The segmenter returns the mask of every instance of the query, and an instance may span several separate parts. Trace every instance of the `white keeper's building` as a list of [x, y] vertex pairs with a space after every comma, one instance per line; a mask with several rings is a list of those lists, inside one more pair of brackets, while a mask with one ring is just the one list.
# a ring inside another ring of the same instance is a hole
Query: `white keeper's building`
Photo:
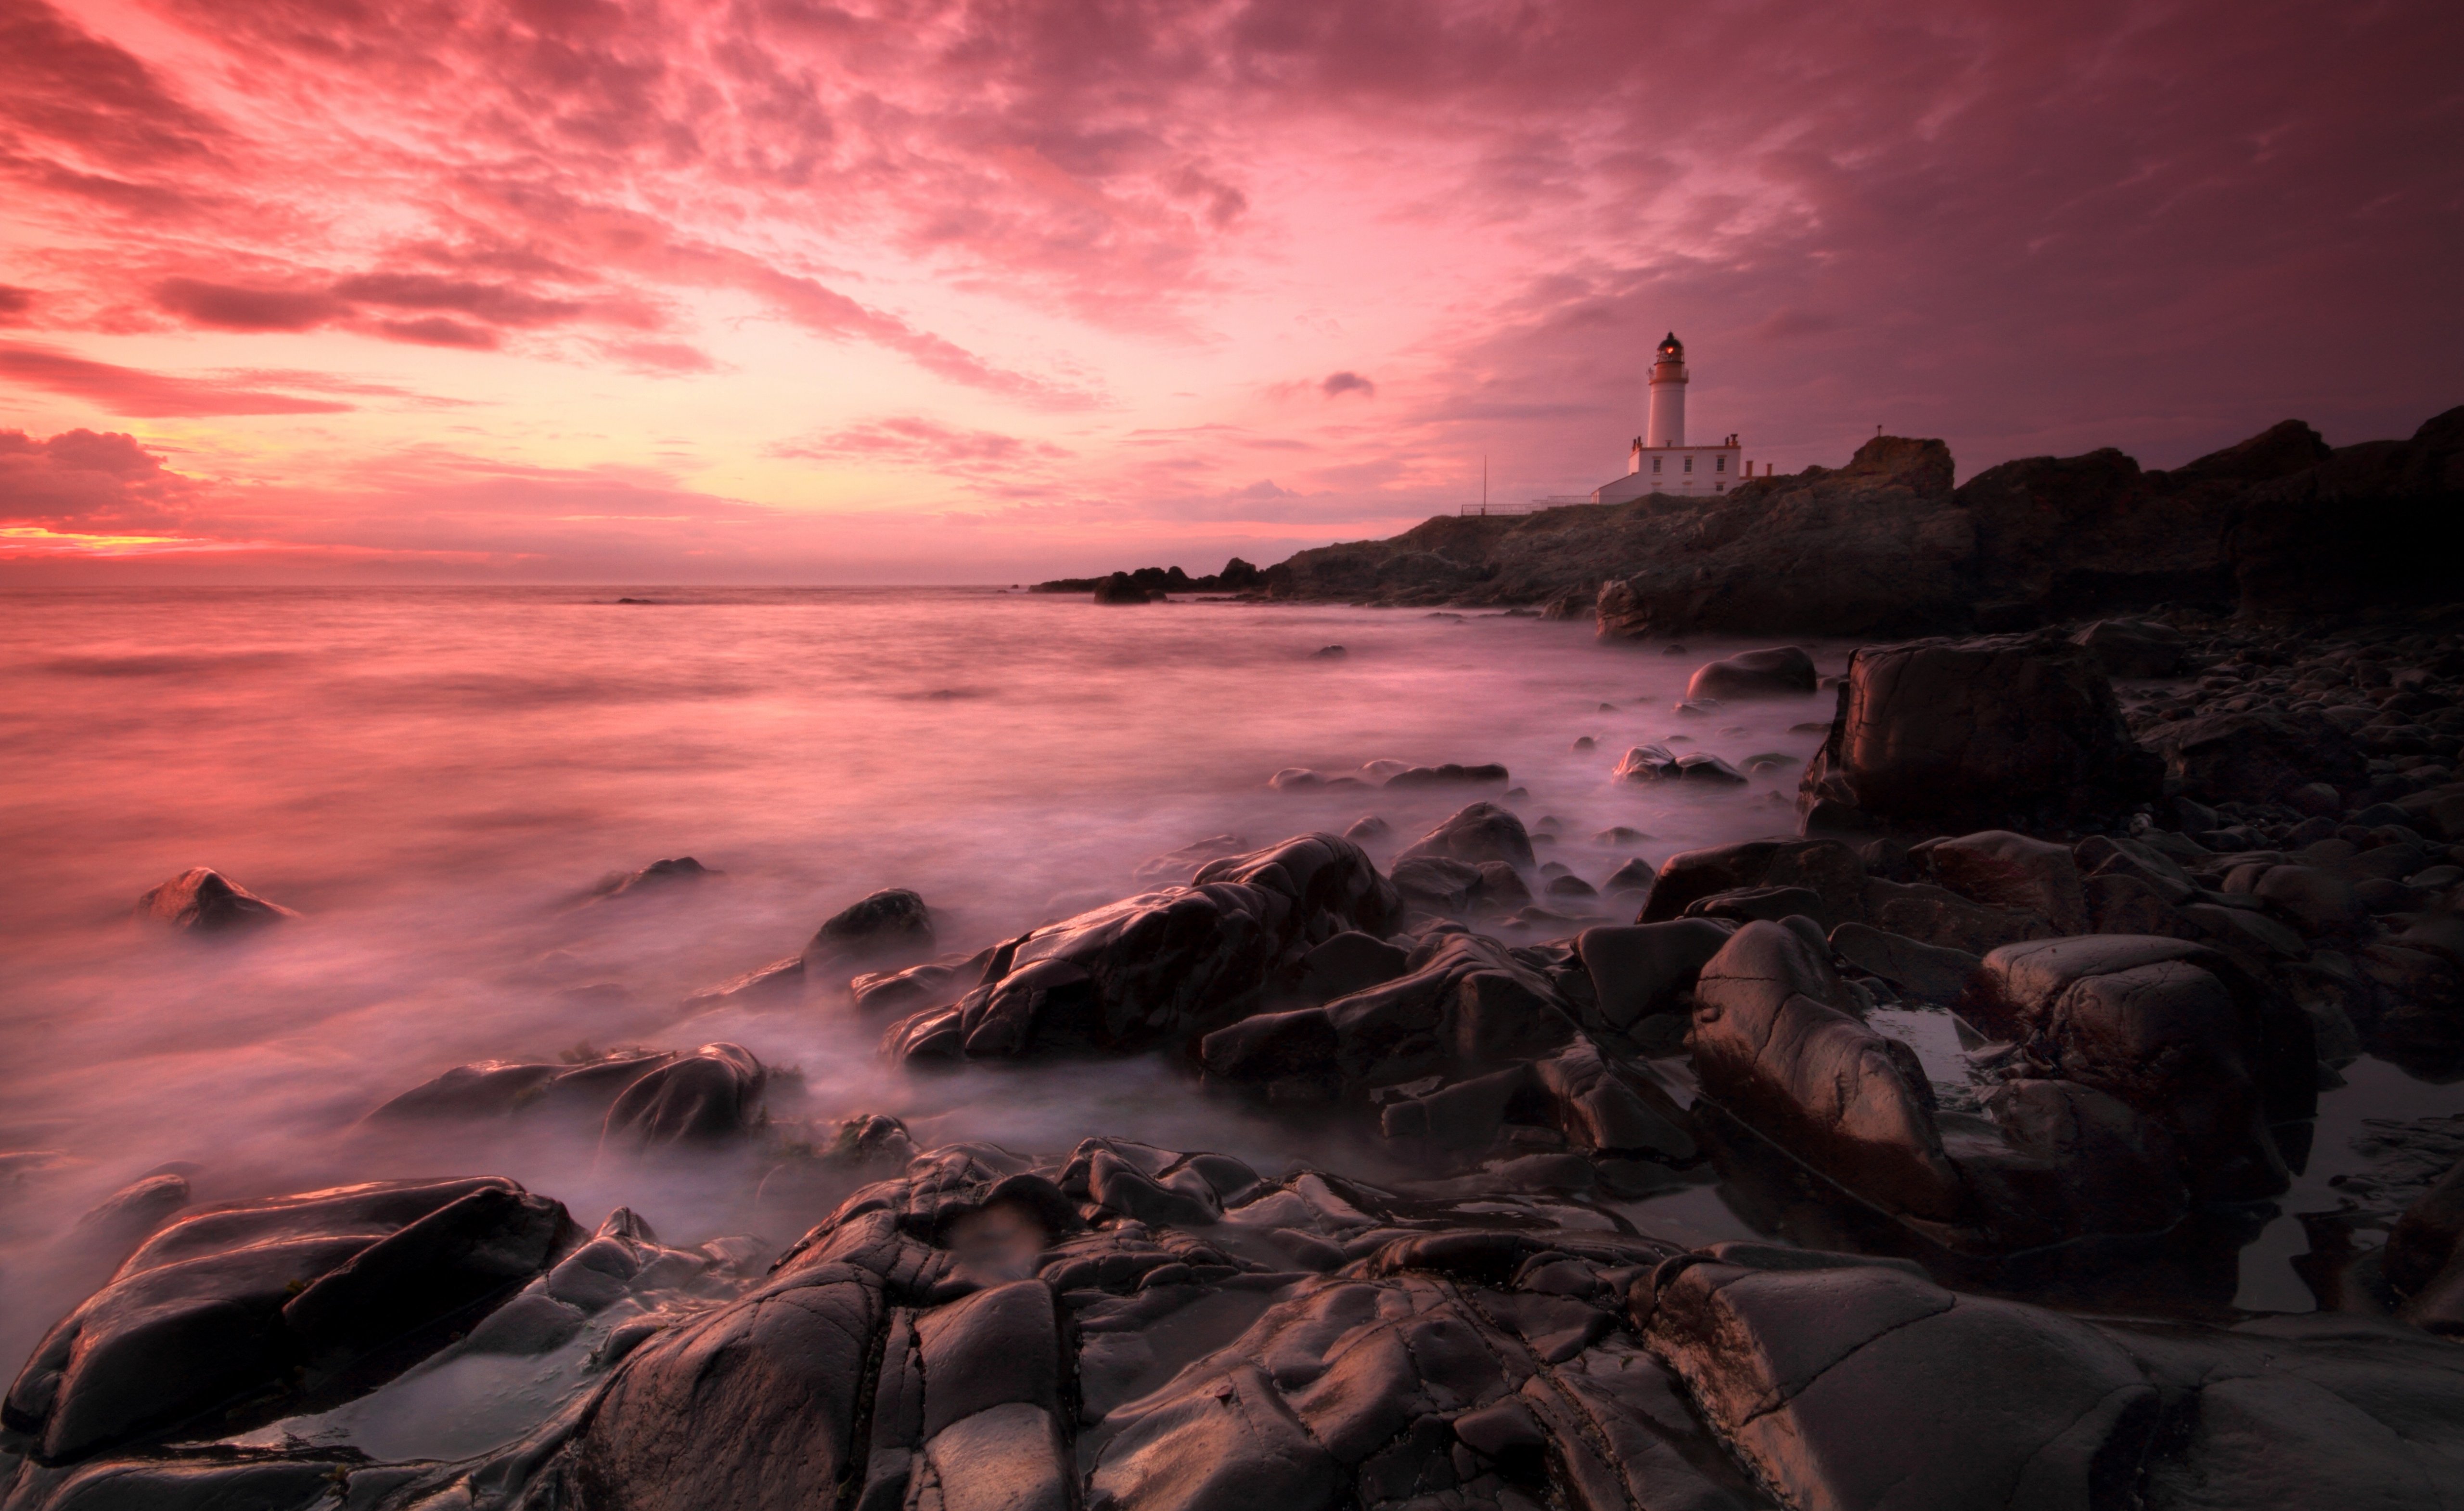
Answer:
[[1658, 347], [1650, 376], [1646, 432], [1633, 441], [1627, 473], [1593, 492], [1591, 501], [1596, 504], [1623, 503], [1654, 493], [1680, 495], [1722, 493], [1750, 474], [1743, 458], [1739, 435], [1731, 433], [1717, 445], [1687, 446], [1684, 431], [1684, 396], [1688, 376], [1683, 345], [1671, 331]]

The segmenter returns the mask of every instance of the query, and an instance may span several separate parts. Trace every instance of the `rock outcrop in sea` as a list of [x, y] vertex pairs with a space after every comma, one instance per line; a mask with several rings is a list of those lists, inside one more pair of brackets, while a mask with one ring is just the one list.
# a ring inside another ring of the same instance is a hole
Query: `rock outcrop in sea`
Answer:
[[2169, 471], [2146, 471], [2120, 450], [2006, 461], [1954, 487], [1953, 458], [1941, 441], [1884, 436], [1866, 442], [1845, 467], [1747, 481], [1721, 494], [1552, 508], [1523, 515], [1439, 516], [1388, 540], [1342, 543], [1302, 552], [1264, 572], [1266, 598], [1402, 605], [1544, 605], [1556, 616], [1595, 616], [1605, 638], [1707, 633], [1867, 637], [2004, 631], [2169, 605], [2282, 615], [2450, 599], [2464, 563], [2452, 523], [2464, 504], [2464, 407], [2431, 418], [2410, 438], [2331, 449], [2308, 426], [2290, 420], [2235, 446]]
[[[1278, 773], [1276, 804], [1387, 789], [1475, 789], [1422, 834], [1370, 821], [1258, 845], [1223, 833], [1156, 856], [1129, 897], [956, 950], [915, 892], [883, 889], [833, 915], [804, 949], [690, 1009], [839, 1015], [877, 1027], [890, 1067], [991, 1088], [1027, 1064], [1159, 1062], [1188, 1092], [1307, 1134], [1312, 1153], [1277, 1168], [1091, 1130], [1064, 1149], [938, 1143], [883, 1113], [797, 1123], [778, 1090], [794, 1077], [730, 1040], [465, 1065], [402, 1088], [363, 1117], [357, 1137], [583, 1138], [602, 1172], [686, 1169], [753, 1180], [770, 1231], [672, 1245], [624, 1207], [587, 1232], [556, 1197], [494, 1175], [363, 1185], [199, 1206], [180, 1174], [148, 1175], [99, 1206], [77, 1235], [109, 1277], [51, 1329], [0, 1405], [0, 1511], [149, 1506], [318, 1511], [1650, 1511], [1654, 1508], [2431, 1507], [2464, 1502], [2464, 1136], [2450, 1119], [2387, 1119], [2336, 1212], [2304, 1212], [2307, 1313], [2243, 1306], [2243, 1252], [2320, 1153], [2321, 1101], [2365, 1054], [2436, 1082], [2464, 1072], [2464, 616], [2420, 573], [2375, 576], [2409, 508], [2456, 487], [2454, 413], [2408, 443], [2330, 452], [2294, 427], [2163, 475], [2110, 453], [1999, 468], [1956, 490], [1938, 444], [1875, 443], [1852, 468], [1617, 516], [1670, 546], [1599, 593], [1608, 631], [1719, 626], [1868, 635], [1827, 698], [1805, 651], [1779, 645], [1702, 667], [1699, 698], [1794, 697], [1830, 717], [1822, 748], [1765, 837], [1685, 851], [1594, 887], [1541, 860], [1558, 821], [1519, 816], [1503, 767], [1370, 765], [1354, 775]], [[335, 1436], [335, 1422], [403, 1392], [519, 1377], [546, 1397], [483, 1448], [387, 1456]], [[1598, 772], [1720, 802], [1743, 775], [1644, 745]], [[1678, 1198], [1718, 1201], [1765, 1239], [1714, 1241], [1686, 1229]], [[1431, 591], [1439, 569], [1406, 561], [1392, 590]], [[2090, 615], [2161, 595], [2164, 613]]]

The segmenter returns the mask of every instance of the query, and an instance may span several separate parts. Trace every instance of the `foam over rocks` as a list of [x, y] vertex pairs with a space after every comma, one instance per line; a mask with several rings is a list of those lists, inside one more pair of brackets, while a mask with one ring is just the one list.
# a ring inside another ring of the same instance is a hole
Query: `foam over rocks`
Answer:
[[[1783, 833], [1679, 850], [1603, 896], [1547, 859], [1568, 823], [1509, 793], [1446, 795], [1447, 815], [1252, 843], [1229, 831], [1157, 853], [1121, 891], [988, 939], [895, 887], [834, 913], [791, 966], [801, 990], [694, 997], [688, 1014], [794, 1015], [880, 1038], [879, 1089], [947, 1085], [986, 1101], [1062, 1070], [1088, 1104], [1054, 1145], [935, 1132], [921, 1117], [799, 1115], [796, 1068], [725, 1036], [405, 1074], [350, 1135], [521, 1159], [560, 1138], [586, 1148], [593, 1193], [666, 1172], [753, 1187], [764, 1231], [668, 1242], [629, 1207], [590, 1227], [529, 1174], [355, 1184], [198, 1205], [181, 1173], [143, 1176], [78, 1224], [99, 1284], [62, 1308], [0, 1407], [0, 1511], [149, 1506], [605, 1511], [832, 1506], [837, 1511], [1543, 1511], [1547, 1508], [2442, 1506], [2464, 1496], [2464, 1117], [2383, 1120], [2365, 1171], [2344, 1077], [2464, 1074], [2464, 619], [2433, 612], [2300, 626], [2174, 617], [1864, 646], [1847, 665], [1794, 810], [1644, 747], [1595, 777], [1620, 801], [1758, 803]], [[1144, 1074], [1188, 1104], [1294, 1135], [1289, 1158], [1104, 1130], [1104, 1087]], [[2325, 1168], [2347, 1182], [2336, 1210], [2303, 1208], [2308, 1311], [2248, 1303], [2245, 1254]], [[1814, 653], [1789, 646], [1714, 661], [1695, 678], [1705, 697], [1808, 698]], [[1885, 446], [1852, 485], [1948, 497], [1947, 457]], [[2281, 437], [2171, 488], [2234, 487], [2302, 449]], [[1703, 1231], [1710, 1208], [1754, 1238]]]

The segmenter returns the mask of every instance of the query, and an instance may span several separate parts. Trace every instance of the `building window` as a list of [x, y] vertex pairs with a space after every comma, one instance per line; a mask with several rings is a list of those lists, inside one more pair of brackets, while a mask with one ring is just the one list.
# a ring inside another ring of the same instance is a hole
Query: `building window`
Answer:
[[1725, 493], [1725, 483], [1715, 483], [1715, 493]]
[[1715, 471], [1725, 472], [1726, 456], [1715, 457]]
[[1662, 459], [1655, 456], [1652, 460], [1652, 472], [1657, 475], [1662, 471]]
[[1693, 459], [1690, 455], [1684, 458], [1684, 471], [1690, 473], [1693, 470]]

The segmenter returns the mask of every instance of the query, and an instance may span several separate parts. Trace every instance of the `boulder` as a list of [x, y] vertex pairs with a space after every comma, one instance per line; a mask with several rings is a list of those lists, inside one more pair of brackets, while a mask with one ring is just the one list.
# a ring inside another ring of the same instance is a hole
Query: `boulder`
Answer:
[[1670, 857], [1660, 868], [1640, 922], [1651, 923], [1681, 917], [1691, 904], [1713, 894], [1761, 887], [1806, 887], [1819, 895], [1830, 915], [1840, 920], [1864, 916], [1864, 864], [1853, 848], [1834, 839], [1751, 841], [1683, 852]]
[[1589, 929], [1576, 936], [1575, 949], [1593, 986], [1597, 1010], [1610, 1026], [1625, 1031], [1646, 1017], [1683, 1008], [1683, 994], [1690, 990], [1705, 964], [1727, 943], [1731, 930], [1706, 919], [1681, 919], [1647, 924]]
[[1200, 866], [1214, 859], [1249, 850], [1252, 846], [1245, 838], [1231, 834], [1220, 834], [1199, 840], [1152, 858], [1135, 868], [1133, 879], [1141, 887], [1185, 884]]
[[1444, 858], [1477, 865], [1490, 862], [1502, 862], [1513, 866], [1528, 868], [1536, 864], [1527, 829], [1516, 814], [1483, 800], [1462, 808], [1400, 852], [1397, 859]]
[[1933, 871], [1946, 887], [1988, 907], [2039, 914], [2063, 933], [2088, 932], [2092, 927], [2079, 870], [2069, 848], [2003, 830], [1990, 830], [1938, 842], [1927, 852]]
[[637, 1149], [711, 1145], [740, 1135], [756, 1120], [768, 1074], [758, 1059], [740, 1045], [722, 1042], [702, 1045], [691, 1055], [675, 1057], [643, 1074], [621, 1092], [608, 1109], [603, 1130], [603, 1148], [629, 1147]]
[[1845, 964], [1885, 981], [1910, 996], [1945, 1007], [1955, 1004], [1981, 962], [1981, 956], [1967, 951], [1941, 947], [1851, 920], [1834, 927], [1829, 936], [1830, 949]]
[[1749, 651], [1706, 664], [1692, 673], [1684, 695], [1689, 699], [1705, 697], [1724, 700], [1809, 695], [1817, 690], [1817, 674], [1812, 658], [1803, 648], [1793, 646]]
[[2403, 1303], [2403, 1315], [2417, 1325], [2452, 1336], [2464, 1336], [2464, 1162], [2451, 1169], [2404, 1212], [2389, 1234], [2380, 1258], [2384, 1278]]
[[2161, 1398], [2129, 1355], [2087, 1324], [2024, 1304], [1956, 1294], [1901, 1269], [1840, 1258], [1830, 1267], [1754, 1268], [1698, 1261], [1653, 1286], [1646, 1339], [1683, 1378], [1704, 1416], [1788, 1504], [1812, 1507], [2061, 1506], [2114, 1511], [2135, 1504], [2138, 1473], [2159, 1429]]
[[2072, 826], [2126, 810], [2160, 795], [2161, 762], [2131, 740], [2104, 672], [2086, 649], [2056, 635], [1924, 641], [1861, 648], [1853, 654], [1830, 734], [1803, 777], [1798, 805], [1811, 826], [1850, 815], [1953, 832], [1997, 827], [2035, 830]]
[[1334, 1103], [1375, 1109], [1386, 1136], [1461, 1149], [1484, 1148], [1507, 1124], [1555, 1129], [1578, 1149], [1686, 1158], [1693, 1143], [1606, 1062], [1578, 1026], [1579, 1011], [1530, 960], [1484, 936], [1451, 931], [1434, 934], [1412, 955], [1409, 974], [1319, 1006], [1253, 1016], [1205, 1036], [1197, 1057], [1210, 1084], [1247, 1088], [1276, 1101]]
[[1845, 1009], [1846, 993], [1828, 961], [1794, 931], [1777, 923], [1748, 922], [1702, 970], [1689, 1045], [1704, 1093], [1843, 1188], [1893, 1211], [1936, 1223], [1957, 1222], [1968, 1216], [1968, 1194], [1962, 1177], [1946, 1153], [1930, 1111], [1931, 1091], [1910, 1049], [1873, 1032]]
[[199, 865], [145, 892], [135, 905], [139, 918], [186, 932], [204, 934], [247, 931], [300, 915], [294, 910], [263, 899], [211, 868]]
[[2140, 679], [2172, 676], [2181, 668], [2187, 649], [2183, 635], [2169, 625], [2153, 621], [2101, 620], [2079, 630], [2071, 638], [2091, 652], [2109, 677]]
[[2181, 1157], [2184, 1175], [2200, 1200], [2257, 1200], [2283, 1191], [2290, 1179], [2270, 1126], [2309, 1116], [2315, 1108], [2315, 1054], [2308, 1018], [2210, 947], [2171, 938], [2095, 935], [2013, 945], [1989, 953], [1959, 1004], [1963, 1015], [1986, 1031], [2024, 1040], [2057, 1066], [2063, 1078], [2105, 1092], [2165, 1127]]
[[1700, 753], [1678, 756], [1660, 744], [1630, 748], [1613, 772], [1613, 780], [1647, 782], [1681, 780], [1719, 785], [1742, 785], [1749, 779], [1717, 756]]
[[2365, 758], [2349, 734], [2322, 716], [2293, 712], [2211, 712], [2159, 725], [2150, 734], [2150, 744], [2164, 760], [2166, 775], [2178, 780], [2185, 795], [2201, 801], [2276, 802], [2288, 800], [2301, 788], [2321, 781], [2347, 791], [2369, 783]]
[[2314, 936], [2346, 933], [2362, 928], [2368, 919], [2368, 910], [2352, 883], [2323, 868], [2298, 865], [2269, 865], [2251, 887], [2251, 893], [2272, 907], [2306, 933]]
[[445, 1341], [448, 1329], [466, 1328], [573, 1246], [565, 1209], [500, 1178], [422, 1183], [382, 1183], [200, 1211], [164, 1227], [131, 1256], [108, 1283], [50, 1330], [10, 1390], [0, 1419], [32, 1439], [44, 1461], [59, 1464], [146, 1440], [212, 1412], [220, 1434], [338, 1404], [381, 1383]]
[[1864, 886], [1864, 915], [1879, 928], [1935, 947], [1980, 954], [2006, 944], [2054, 936], [2055, 929], [2040, 913], [1988, 907], [1926, 883], [1897, 883], [1872, 877]]
[[885, 1046], [905, 1061], [1009, 1060], [1056, 1053], [1126, 1053], [1186, 1044], [1208, 1030], [1246, 1014], [1309, 951], [1349, 929], [1380, 937], [1399, 916], [1402, 901], [1356, 844], [1320, 833], [1205, 865], [1189, 887], [1162, 888], [1032, 931], [995, 949], [980, 984], [951, 1007], [932, 1010], [891, 1027]]
[[[387, 1101], [366, 1115], [365, 1123], [378, 1126], [438, 1119], [472, 1120], [520, 1116], [601, 1120], [630, 1086], [686, 1057], [671, 1051], [627, 1050], [570, 1062], [543, 1063], [483, 1062], [457, 1066]], [[736, 1046], [704, 1046], [708, 1050]]]
[[929, 910], [920, 895], [907, 888], [885, 888], [861, 899], [826, 920], [806, 946], [803, 955], [808, 979], [852, 963], [921, 959], [935, 953], [935, 936]]

